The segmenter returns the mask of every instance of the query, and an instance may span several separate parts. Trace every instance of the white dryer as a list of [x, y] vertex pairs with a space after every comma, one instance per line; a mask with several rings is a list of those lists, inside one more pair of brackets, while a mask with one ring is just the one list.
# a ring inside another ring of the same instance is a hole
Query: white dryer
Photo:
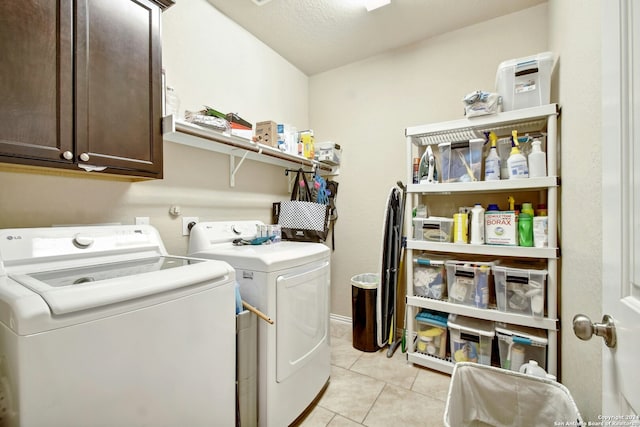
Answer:
[[152, 226], [100, 226], [0, 230], [0, 425], [31, 427], [190, 426], [235, 425], [235, 310], [234, 271], [227, 263], [168, 256], [157, 231]]
[[188, 254], [195, 257], [222, 260], [234, 267], [243, 300], [259, 309], [274, 321], [273, 326], [259, 319], [258, 338], [258, 391], [259, 425], [273, 427], [287, 426], [299, 417], [324, 389], [329, 380], [330, 370], [329, 300], [330, 296], [330, 249], [323, 244], [285, 241], [261, 245], [233, 245], [235, 239], [251, 240], [256, 237], [256, 225], [265, 225], [258, 221], [230, 221], [226, 222], [199, 222], [191, 231]]

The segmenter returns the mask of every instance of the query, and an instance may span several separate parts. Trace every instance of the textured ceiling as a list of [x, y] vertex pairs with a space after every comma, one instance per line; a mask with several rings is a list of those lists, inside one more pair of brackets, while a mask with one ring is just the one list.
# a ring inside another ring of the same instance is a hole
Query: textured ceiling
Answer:
[[540, 4], [547, 0], [392, 0], [391, 4], [368, 13], [364, 6], [365, 0], [271, 0], [259, 6], [252, 0], [208, 0], [213, 6], [273, 49], [307, 75], [313, 75], [399, 47], [457, 29]]

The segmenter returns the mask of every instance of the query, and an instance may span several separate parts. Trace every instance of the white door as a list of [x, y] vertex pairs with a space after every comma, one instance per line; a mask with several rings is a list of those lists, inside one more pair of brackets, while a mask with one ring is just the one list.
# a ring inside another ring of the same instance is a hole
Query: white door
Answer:
[[633, 0], [603, 1], [602, 51], [603, 67], [603, 125], [602, 130], [603, 176], [602, 199], [603, 227], [603, 314], [608, 314], [614, 319], [617, 341], [615, 349], [603, 345], [603, 415], [625, 415], [640, 414], [640, 366], [638, 362], [640, 351], [640, 2]]

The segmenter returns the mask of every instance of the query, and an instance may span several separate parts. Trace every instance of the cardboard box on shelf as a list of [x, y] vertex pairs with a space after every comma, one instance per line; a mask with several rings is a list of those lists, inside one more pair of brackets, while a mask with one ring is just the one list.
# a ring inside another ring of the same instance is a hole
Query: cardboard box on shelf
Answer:
[[518, 246], [518, 222], [516, 213], [513, 211], [489, 211], [485, 213], [485, 244], [497, 245]]
[[308, 159], [313, 160], [315, 155], [314, 142], [314, 134], [312, 130], [299, 131], [299, 143], [301, 146], [298, 150], [299, 154]]
[[266, 145], [277, 148], [278, 146], [278, 140], [277, 123], [273, 121], [265, 121], [256, 123], [255, 130], [255, 136], [258, 143]]

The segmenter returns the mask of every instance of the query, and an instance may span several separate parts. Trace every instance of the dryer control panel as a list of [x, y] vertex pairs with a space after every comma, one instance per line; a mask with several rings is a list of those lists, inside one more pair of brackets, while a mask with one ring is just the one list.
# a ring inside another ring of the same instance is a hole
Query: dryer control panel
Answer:
[[71, 263], [76, 260], [83, 260], [89, 257], [108, 256], [123, 253], [143, 253], [160, 255], [167, 254], [159, 234], [155, 228], [149, 225], [109, 225], [101, 226], [44, 227], [40, 228], [10, 229], [0, 230], [0, 274], [5, 273], [5, 269], [17, 270], [20, 265], [28, 269], [35, 264], [49, 262], [67, 262]]
[[227, 221], [205, 222], [200, 222], [193, 227], [190, 240], [190, 254], [192, 252], [191, 248], [197, 247], [202, 249], [214, 244], [224, 243], [228, 243], [240, 238], [245, 239], [252, 239], [256, 237], [257, 233], [257, 227], [265, 224], [262, 221], [250, 220], [248, 221]]

